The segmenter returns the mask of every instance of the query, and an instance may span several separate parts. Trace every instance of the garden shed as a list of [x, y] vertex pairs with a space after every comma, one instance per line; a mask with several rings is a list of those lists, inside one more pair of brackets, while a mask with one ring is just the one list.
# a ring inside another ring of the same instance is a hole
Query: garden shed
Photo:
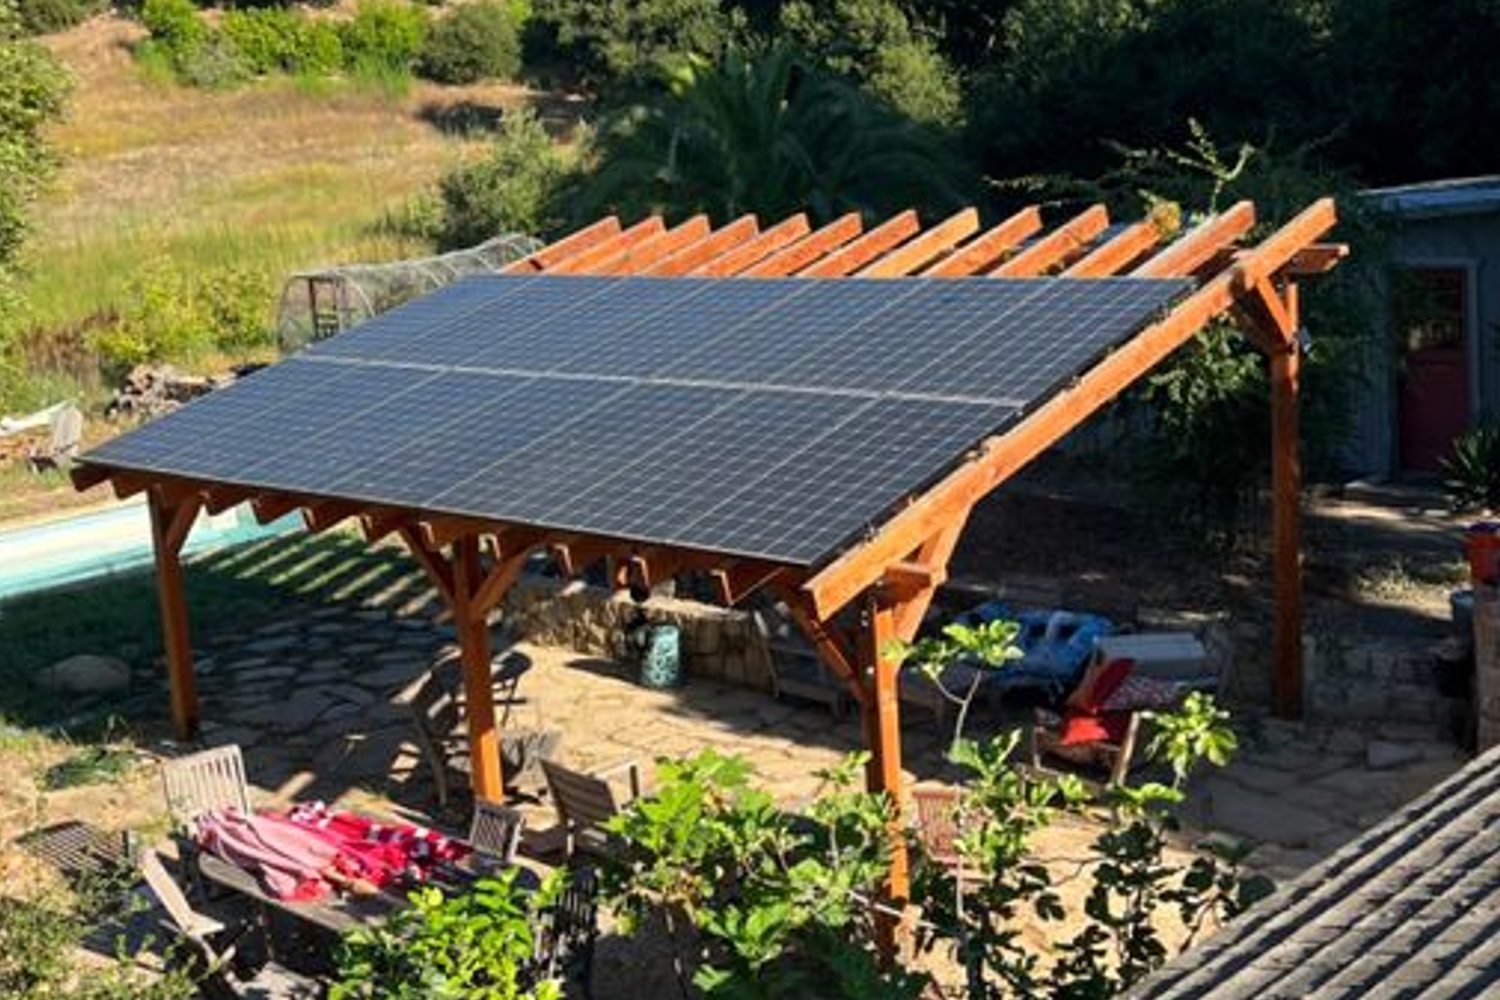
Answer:
[[[749, 216], [716, 227], [700, 216], [673, 226], [654, 216], [628, 227], [608, 217], [491, 275], [466, 279], [377, 318], [84, 455], [73, 475], [80, 489], [108, 481], [119, 495], [148, 494], [175, 723], [183, 739], [195, 735], [198, 707], [179, 552], [196, 514], [246, 503], [265, 521], [299, 509], [312, 532], [357, 517], [369, 542], [398, 536], [450, 606], [462, 650], [476, 795], [503, 796], [490, 674], [489, 616], [535, 551], [547, 551], [568, 575], [606, 559], [619, 585], [647, 586], [688, 570], [711, 574], [726, 605], [772, 587], [861, 708], [873, 790], [896, 792], [902, 779], [896, 671], [888, 643], [915, 636], [973, 505], [1217, 318], [1232, 313], [1269, 359], [1274, 417], [1276, 709], [1297, 715], [1301, 691], [1297, 393], [1301, 340], [1298, 281], [1336, 266], [1345, 248], [1319, 241], [1336, 225], [1335, 204], [1323, 199], [1257, 242], [1255, 206], [1244, 201], [1178, 235], [1148, 220], [1113, 226], [1103, 205], [1048, 228], [1034, 206], [985, 229], [972, 209], [925, 228], [910, 211], [869, 229], [854, 214], [815, 229], [802, 214], [765, 227]], [[905, 858], [892, 866], [892, 896], [906, 898]]]

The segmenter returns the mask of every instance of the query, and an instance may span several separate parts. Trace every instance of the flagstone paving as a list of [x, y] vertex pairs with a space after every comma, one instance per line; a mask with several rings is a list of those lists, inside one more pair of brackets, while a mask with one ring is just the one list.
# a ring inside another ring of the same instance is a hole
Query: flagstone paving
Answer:
[[[201, 689], [205, 743], [241, 743], [252, 779], [271, 801], [313, 797], [415, 813], [431, 812], [435, 805], [430, 776], [413, 740], [409, 714], [392, 697], [452, 645], [450, 628], [378, 609], [322, 608], [245, 635], [217, 635], [205, 652]], [[557, 729], [563, 734], [561, 757], [574, 768], [591, 769], [631, 759], [647, 766], [657, 758], [685, 756], [707, 747], [745, 755], [781, 801], [798, 804], [818, 792], [818, 772], [864, 745], [856, 718], [836, 720], [822, 707], [778, 702], [762, 692], [693, 677], [678, 691], [654, 691], [638, 686], [628, 668], [554, 647], [518, 646], [533, 662], [509, 719], [510, 727]], [[1254, 861], [1274, 876], [1289, 878], [1461, 766], [1461, 754], [1433, 733], [1411, 727], [1319, 728], [1276, 721], [1251, 713], [1238, 718], [1242, 747], [1230, 767], [1201, 775], [1192, 784], [1185, 814], [1193, 833], [1219, 831], [1259, 843]], [[950, 734], [923, 711], [903, 720], [904, 757], [909, 779], [952, 779], [941, 752]], [[971, 725], [970, 736], [1017, 722], [980, 718]], [[550, 808], [532, 804], [534, 824], [551, 823]]]

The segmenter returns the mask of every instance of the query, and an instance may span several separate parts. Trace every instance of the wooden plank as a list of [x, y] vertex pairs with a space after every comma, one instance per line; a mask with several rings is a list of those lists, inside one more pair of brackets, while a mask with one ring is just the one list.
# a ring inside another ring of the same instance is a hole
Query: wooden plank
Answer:
[[[1300, 549], [1301, 519], [1301, 469], [1299, 443], [1299, 409], [1300, 347], [1295, 334], [1268, 361], [1271, 387], [1272, 435], [1273, 579], [1275, 602], [1273, 692], [1273, 709], [1280, 718], [1292, 719], [1301, 717], [1303, 693], [1302, 594]], [[1296, 285], [1286, 288], [1286, 310], [1294, 330], [1297, 322], [1298, 302]]]
[[[870, 540], [848, 551], [820, 570], [804, 586], [816, 617], [827, 620], [880, 577], [886, 566], [901, 560], [952, 520], [966, 515], [973, 504], [1088, 417], [1193, 336], [1208, 321], [1228, 311], [1247, 287], [1247, 273], [1272, 274], [1303, 246], [1319, 238], [1337, 220], [1320, 201], [1263, 242], [1252, 257], [1215, 277], [1179, 304], [1164, 318], [1143, 331], [1017, 424], [1010, 432], [987, 441], [975, 458], [963, 464], [885, 523]], [[1255, 271], [1246, 270], [1252, 259]]]
[[917, 594], [934, 589], [946, 580], [946, 567], [913, 559], [908, 559], [893, 564], [886, 569], [882, 577], [882, 583], [897, 600], [904, 601]]
[[1161, 231], [1154, 222], [1147, 220], [1133, 224], [1065, 269], [1061, 276], [1067, 278], [1079, 278], [1102, 277], [1118, 273], [1140, 258], [1159, 242], [1162, 236]]
[[742, 216], [640, 272], [647, 275], [672, 276], [685, 274], [738, 245], [757, 236], [760, 230], [756, 216], [752, 214]]
[[968, 207], [884, 254], [855, 272], [855, 277], [867, 278], [904, 276], [919, 270], [980, 229], [980, 220], [976, 210]]
[[1024, 249], [988, 273], [990, 277], [1022, 277], [1042, 275], [1065, 263], [1105, 230], [1109, 224], [1108, 212], [1103, 205], [1094, 205]]
[[785, 575], [779, 575], [769, 580], [769, 585], [786, 605], [791, 616], [826, 666], [847, 685], [857, 703], [863, 705], [871, 701], [874, 692], [867, 685], [856, 658], [855, 647], [832, 622], [818, 619], [812, 615], [805, 596]]
[[1240, 201], [1224, 212], [1204, 221], [1134, 270], [1131, 274], [1138, 277], [1164, 277], [1189, 275], [1214, 259], [1219, 252], [1250, 231], [1255, 226], [1256, 214], [1253, 202]]
[[452, 566], [440, 551], [428, 545], [419, 530], [409, 523], [402, 523], [396, 530], [409, 552], [428, 577], [443, 600], [452, 608], [455, 597], [455, 584]]
[[799, 214], [788, 218], [750, 239], [744, 241], [693, 269], [687, 273], [698, 276], [732, 276], [811, 232], [806, 214]]
[[1016, 213], [942, 259], [934, 263], [921, 273], [923, 277], [957, 277], [974, 275], [998, 265], [1003, 256], [1028, 238], [1041, 230], [1043, 223], [1039, 207], [1030, 206]]
[[622, 231], [618, 217], [608, 216], [541, 249], [525, 258], [505, 266], [500, 273], [531, 273], [548, 270], [555, 264], [585, 250], [596, 247], [618, 235]]
[[844, 247], [807, 266], [796, 274], [803, 277], [836, 277], [851, 274], [879, 256], [920, 231], [921, 225], [916, 211], [908, 209], [867, 232]]
[[[902, 760], [900, 730], [900, 702], [898, 694], [898, 664], [886, 653], [896, 636], [895, 609], [888, 601], [871, 599], [861, 649], [861, 664], [872, 678], [873, 696], [861, 706], [867, 742], [872, 755], [867, 772], [867, 790], [886, 796], [888, 802], [891, 855], [891, 865], [887, 881], [886, 896], [892, 910], [900, 912], [910, 899], [910, 879], [906, 837], [902, 817]], [[897, 922], [890, 914], [877, 914], [877, 946], [885, 956], [895, 956]]]
[[626, 229], [622, 232], [595, 245], [559, 260], [547, 268], [547, 272], [553, 274], [571, 274], [592, 273], [597, 266], [640, 244], [662, 233], [666, 228], [661, 216], [651, 216]]
[[614, 257], [591, 268], [590, 274], [637, 274], [681, 249], [705, 237], [712, 229], [707, 216], [700, 214], [689, 219], [683, 223], [646, 240]]
[[859, 213], [850, 213], [803, 237], [785, 248], [740, 272], [741, 277], [765, 277], [790, 275], [858, 236], [864, 228]]
[[[170, 508], [156, 492], [148, 493], [148, 504], [152, 533], [158, 602], [161, 616], [174, 733], [179, 741], [187, 742], [196, 739], [199, 727], [199, 704], [180, 558], [180, 539], [174, 544], [174, 525], [182, 511]], [[196, 512], [196, 504], [189, 504], [184, 509]]]
[[496, 726], [494, 696], [491, 674], [492, 653], [487, 609], [479, 605], [477, 598], [483, 582], [479, 558], [479, 544], [476, 536], [467, 536], [456, 541], [453, 565], [454, 587], [452, 605], [460, 649], [465, 693], [465, 714], [468, 724], [472, 788], [475, 796], [495, 802], [504, 801], [499, 734]]

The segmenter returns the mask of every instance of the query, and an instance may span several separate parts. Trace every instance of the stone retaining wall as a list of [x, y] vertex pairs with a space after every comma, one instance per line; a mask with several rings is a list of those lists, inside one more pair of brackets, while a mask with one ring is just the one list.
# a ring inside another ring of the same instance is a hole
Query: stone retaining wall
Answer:
[[1375, 639], [1320, 633], [1304, 635], [1304, 693], [1306, 713], [1311, 717], [1345, 722], [1368, 721], [1407, 722], [1432, 726], [1436, 733], [1448, 733], [1461, 706], [1457, 700], [1445, 697], [1436, 689], [1431, 639], [1402, 641], [1388, 637]]
[[653, 597], [642, 604], [599, 587], [547, 578], [524, 578], [511, 589], [504, 604], [505, 621], [527, 640], [570, 648], [584, 654], [628, 662], [634, 654], [625, 647], [625, 633], [642, 611], [652, 623], [676, 625], [680, 629], [681, 659], [688, 677], [709, 677], [766, 691], [771, 689], [769, 658], [764, 640], [751, 617], [742, 611], [667, 597]]

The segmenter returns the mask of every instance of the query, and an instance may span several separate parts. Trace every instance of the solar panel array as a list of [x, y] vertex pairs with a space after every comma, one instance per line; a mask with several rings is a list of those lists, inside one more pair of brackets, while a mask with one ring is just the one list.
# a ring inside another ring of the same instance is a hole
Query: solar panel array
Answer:
[[481, 518], [810, 565], [877, 525], [898, 502], [937, 478], [979, 440], [1002, 429], [1152, 320], [1191, 286], [1186, 281], [1133, 279], [767, 280], [554, 276], [471, 277], [364, 324], [96, 449], [84, 460], [117, 468]]

